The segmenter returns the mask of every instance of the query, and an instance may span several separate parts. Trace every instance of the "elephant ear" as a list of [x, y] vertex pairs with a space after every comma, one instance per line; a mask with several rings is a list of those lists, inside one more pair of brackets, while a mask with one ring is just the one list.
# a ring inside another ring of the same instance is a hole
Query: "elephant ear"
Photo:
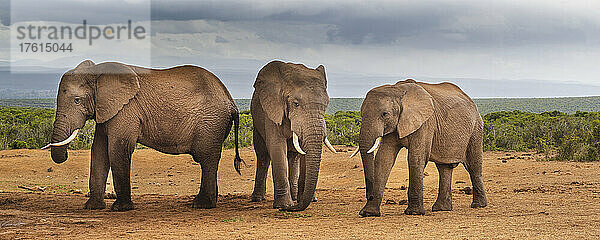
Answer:
[[93, 61], [89, 60], [85, 60], [79, 64], [76, 68], [77, 69], [85, 68], [90, 67], [95, 65], [95, 63]]
[[129, 66], [118, 63], [102, 63], [94, 67], [93, 72], [98, 76], [96, 82], [96, 93], [95, 102], [96, 122], [101, 123], [105, 122], [114, 117], [137, 93], [140, 87], [138, 76]]
[[318, 71], [323, 75], [323, 79], [325, 80], [325, 87], [327, 87], [327, 80], [325, 71], [325, 67], [323, 65], [319, 65], [316, 69]]
[[281, 125], [283, 120], [284, 114], [286, 109], [286, 105], [284, 100], [282, 91], [283, 85], [283, 78], [282, 69], [285, 65], [285, 63], [278, 61], [273, 61], [262, 68], [259, 72], [254, 84], [255, 92], [265, 113], [269, 119], [279, 125]]
[[406, 82], [397, 82], [396, 87], [400, 90], [401, 106], [402, 110], [397, 128], [398, 134], [401, 139], [411, 134], [417, 130], [432, 116], [434, 111], [433, 98], [425, 89], [412, 81]]

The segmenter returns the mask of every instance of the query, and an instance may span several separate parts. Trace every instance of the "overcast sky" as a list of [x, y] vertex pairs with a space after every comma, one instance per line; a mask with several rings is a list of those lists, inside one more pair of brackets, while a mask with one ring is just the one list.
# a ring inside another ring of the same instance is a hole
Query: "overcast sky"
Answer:
[[[304, 63], [312, 68], [324, 64], [330, 79], [330, 96], [359, 96], [371, 87], [385, 83], [392, 83], [405, 77], [440, 79], [469, 78], [501, 81], [530, 79], [587, 84], [600, 86], [600, 11], [600, 1], [549, 1], [545, 0], [513, 1], [332, 1], [277, 1], [273, 0], [251, 1], [198, 1], [186, 0], [164, 1], [154, 0], [151, 7], [152, 29], [152, 65], [157, 68], [181, 64], [196, 64], [215, 72], [232, 90], [234, 96], [249, 97], [252, 91], [251, 86], [260, 67], [274, 59]], [[59, 0], [40, 3], [45, 12], [44, 19], [28, 19], [42, 21], [58, 21], [79, 23], [83, 17], [90, 19], [102, 14], [101, 19], [120, 19], [106, 17], [108, 13], [118, 16], [135, 14], [136, 4], [144, 4], [139, 0], [106, 0], [99, 3], [77, 0]], [[3, 25], [8, 24], [7, 10], [4, 6], [0, 11], [0, 19]], [[0, 61], [8, 61], [8, 47], [0, 47]], [[0, 41], [8, 41], [8, 29], [3, 26], [0, 30]], [[115, 60], [108, 55], [97, 55], [95, 61]], [[127, 4], [123, 11], [113, 9], [118, 4]], [[75, 14], [66, 14], [63, 6], [69, 6]]]

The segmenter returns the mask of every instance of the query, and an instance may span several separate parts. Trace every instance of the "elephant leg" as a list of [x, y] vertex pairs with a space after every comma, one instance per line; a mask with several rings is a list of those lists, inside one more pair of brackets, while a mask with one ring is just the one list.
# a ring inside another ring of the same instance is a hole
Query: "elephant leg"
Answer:
[[255, 127], [253, 131], [253, 143], [255, 151], [257, 158], [256, 175], [255, 176], [254, 189], [251, 197], [251, 201], [256, 202], [264, 201], [266, 192], [266, 184], [267, 174], [271, 160], [270, 159], [265, 142], [262, 136], [260, 136]]
[[131, 168], [131, 156], [134, 150], [136, 140], [119, 137], [111, 139], [109, 134], [109, 155], [110, 167], [112, 171], [114, 188], [117, 198], [111, 207], [111, 210], [116, 211], [126, 211], [134, 208], [131, 198], [130, 170]]
[[452, 211], [452, 195], [451, 191], [452, 175], [453, 168], [451, 164], [443, 164], [435, 163], [439, 173], [439, 184], [438, 195], [437, 199], [432, 208], [432, 211]]
[[287, 142], [285, 138], [281, 133], [277, 126], [266, 126], [267, 132], [265, 141], [271, 161], [274, 190], [274, 198], [273, 207], [278, 209], [292, 206], [293, 202], [291, 197], [288, 173], [287, 150]]
[[395, 162], [397, 155], [401, 148], [396, 134], [389, 134], [384, 136], [381, 143], [374, 160], [374, 173], [373, 188], [374, 186], [373, 194], [367, 198], [367, 202], [363, 208], [359, 213], [359, 215], [364, 217], [375, 216], [380, 216], [380, 208], [385, 188], [387, 182], [392, 168]]
[[107, 136], [103, 125], [97, 124], [95, 129], [94, 138], [91, 151], [91, 161], [89, 183], [89, 189], [90, 189], [88, 201], [84, 204], [84, 209], [103, 209], [107, 206], [104, 201], [104, 196], [106, 187], [106, 183], [110, 166], [109, 162], [108, 147]]
[[300, 167], [298, 153], [290, 151], [287, 152], [288, 164], [288, 175], [290, 188], [291, 196], [292, 200], [297, 200], [298, 192], [299, 168]]
[[473, 190], [473, 201], [471, 205], [472, 208], [482, 208], [487, 206], [487, 200], [482, 178], [482, 164], [483, 160], [482, 155], [482, 143], [481, 138], [472, 137], [467, 151], [466, 161], [464, 165], [466, 169], [469, 173], [472, 184]]
[[198, 154], [194, 154], [193, 157], [195, 161], [200, 163], [202, 170], [201, 184], [199, 192], [193, 201], [193, 207], [206, 209], [215, 208], [216, 206], [218, 194], [217, 178], [218, 166], [221, 155], [220, 146], [219, 144], [219, 148], [214, 148], [220, 151], [205, 152]]
[[410, 144], [408, 156], [409, 180], [408, 195], [408, 206], [404, 213], [408, 215], [425, 215], [425, 210], [423, 204], [423, 185], [424, 169], [427, 163], [428, 158], [432, 142], [432, 136], [428, 136], [424, 133], [426, 129], [420, 129], [421, 132], [417, 132], [410, 141]]

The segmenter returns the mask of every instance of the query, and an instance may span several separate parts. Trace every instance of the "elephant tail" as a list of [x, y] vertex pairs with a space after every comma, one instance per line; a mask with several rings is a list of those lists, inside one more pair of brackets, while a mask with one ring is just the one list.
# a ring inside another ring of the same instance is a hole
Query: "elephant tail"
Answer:
[[232, 114], [234, 126], [234, 136], [235, 136], [234, 140], [235, 150], [234, 167], [238, 174], [241, 175], [241, 173], [240, 168], [242, 163], [246, 166], [247, 166], [244, 160], [240, 158], [239, 149], [239, 143], [238, 139], [239, 131], [239, 115], [238, 111], [234, 111], [234, 113]]

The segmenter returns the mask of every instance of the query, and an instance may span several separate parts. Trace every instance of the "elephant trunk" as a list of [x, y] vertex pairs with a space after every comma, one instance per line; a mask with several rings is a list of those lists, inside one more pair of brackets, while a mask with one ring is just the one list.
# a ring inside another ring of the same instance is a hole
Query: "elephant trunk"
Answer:
[[320, 166], [323, 141], [325, 137], [325, 128], [324, 123], [321, 116], [321, 118], [315, 118], [309, 122], [308, 127], [302, 130], [304, 134], [303, 141], [304, 150], [306, 153], [304, 156], [305, 164], [303, 164], [304, 170], [304, 186], [300, 186], [301, 194], [298, 199], [298, 204], [286, 210], [291, 211], [301, 211], [306, 209], [314, 199]]
[[359, 139], [359, 148], [363, 165], [364, 170], [365, 180], [366, 196], [367, 200], [371, 200], [375, 197], [374, 193], [375, 169], [374, 165], [375, 163], [375, 152], [371, 151], [375, 146], [378, 142], [383, 133], [383, 129], [379, 130], [373, 127], [369, 128], [361, 128]]
[[[76, 131], [72, 129], [59, 116], [63, 116], [57, 111], [57, 117], [54, 124], [52, 133], [51, 138], [51, 144], [45, 147], [51, 147], [51, 156], [52, 160], [56, 163], [62, 163], [66, 161], [68, 157], [67, 148], [69, 143], [74, 137], [72, 136], [76, 134]], [[57, 145], [56, 143], [62, 143]]]

